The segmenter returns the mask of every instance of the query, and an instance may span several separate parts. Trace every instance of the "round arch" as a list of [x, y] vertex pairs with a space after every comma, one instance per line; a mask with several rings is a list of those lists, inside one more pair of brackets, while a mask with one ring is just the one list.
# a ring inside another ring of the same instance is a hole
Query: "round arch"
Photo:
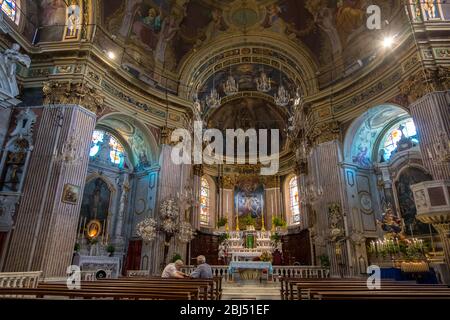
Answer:
[[386, 132], [386, 127], [391, 127], [401, 119], [407, 118], [410, 114], [403, 107], [392, 104], [382, 104], [369, 109], [354, 120], [346, 132], [344, 140], [344, 158], [346, 162], [355, 164], [362, 167], [370, 167], [377, 155], [373, 153], [377, 145], [379, 145], [381, 133]]

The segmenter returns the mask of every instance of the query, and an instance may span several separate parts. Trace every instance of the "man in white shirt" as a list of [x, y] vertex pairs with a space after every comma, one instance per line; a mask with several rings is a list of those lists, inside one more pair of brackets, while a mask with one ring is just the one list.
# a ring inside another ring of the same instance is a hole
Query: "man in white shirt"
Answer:
[[184, 264], [182, 260], [178, 260], [173, 263], [171, 263], [167, 265], [162, 273], [162, 278], [184, 278], [189, 277], [188, 275], [180, 271], [179, 271]]

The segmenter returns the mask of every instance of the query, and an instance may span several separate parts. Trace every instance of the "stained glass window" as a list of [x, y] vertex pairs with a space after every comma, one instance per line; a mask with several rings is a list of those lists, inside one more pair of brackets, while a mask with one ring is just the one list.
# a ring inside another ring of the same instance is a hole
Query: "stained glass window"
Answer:
[[200, 205], [200, 224], [205, 225], [209, 225], [210, 221], [210, 189], [208, 181], [204, 178], [202, 178], [201, 181]]
[[292, 223], [295, 224], [300, 222], [300, 213], [299, 198], [299, 194], [297, 181], [297, 177], [294, 177], [290, 180], [289, 185], [289, 191], [290, 207], [291, 211]]
[[117, 139], [106, 132], [99, 130], [95, 130], [92, 137], [91, 146], [89, 156], [93, 157], [97, 155], [102, 147], [109, 147], [109, 159], [113, 164], [118, 165], [121, 169], [124, 165], [125, 155], [125, 151], [123, 146]]
[[4, 13], [13, 21], [17, 23], [19, 21], [16, 21], [17, 17], [17, 5], [16, 0], [0, 0], [1, 8]]
[[111, 136], [109, 141], [110, 151], [110, 156], [111, 162], [120, 166], [121, 167], [123, 166], [124, 156], [124, 149], [123, 147], [118, 140]]
[[100, 149], [99, 143], [104, 141], [104, 133], [103, 131], [95, 130], [93, 134], [91, 145], [90, 154], [91, 157], [97, 155]]
[[397, 144], [401, 139], [403, 134], [405, 138], [410, 138], [412, 142], [416, 144], [420, 141], [418, 141], [417, 131], [414, 123], [411, 117], [405, 120], [398, 123], [392, 128], [388, 131], [385, 137], [382, 141], [381, 146], [382, 150], [384, 153], [384, 160], [388, 161], [395, 152], [397, 148]]

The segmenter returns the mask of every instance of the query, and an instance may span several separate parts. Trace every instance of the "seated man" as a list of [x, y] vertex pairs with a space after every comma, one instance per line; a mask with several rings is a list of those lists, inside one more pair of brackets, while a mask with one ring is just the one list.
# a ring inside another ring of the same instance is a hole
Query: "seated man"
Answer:
[[206, 279], [211, 279], [213, 278], [211, 266], [206, 263], [206, 259], [205, 256], [201, 255], [197, 257], [197, 262], [198, 266], [197, 266], [196, 270], [193, 271], [190, 276], [191, 278]]
[[188, 277], [188, 275], [180, 271], [179, 271], [184, 264], [182, 260], [178, 260], [173, 263], [168, 264], [165, 268], [162, 274], [162, 278], [184, 278]]

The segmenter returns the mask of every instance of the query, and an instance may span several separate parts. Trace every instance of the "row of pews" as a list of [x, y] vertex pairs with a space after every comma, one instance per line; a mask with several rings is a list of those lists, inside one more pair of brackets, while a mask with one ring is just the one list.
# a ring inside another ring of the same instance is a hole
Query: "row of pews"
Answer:
[[222, 277], [217, 277], [210, 279], [165, 279], [157, 277], [147, 277], [143, 278], [130, 278], [108, 279], [93, 281], [82, 281], [79, 289], [69, 289], [66, 283], [60, 283], [40, 282], [36, 288], [0, 288], [0, 299], [10, 298], [56, 299], [102, 299], [125, 300], [220, 300], [222, 295]]
[[386, 279], [382, 280], [380, 289], [370, 290], [367, 285], [367, 279], [362, 278], [348, 279], [332, 279], [328, 278], [322, 279], [300, 278], [280, 278], [281, 287], [280, 292], [282, 300], [355, 300], [378, 299], [450, 299], [450, 290], [449, 286], [442, 284], [436, 284], [432, 285], [426, 284], [418, 284], [414, 281], [398, 281]]

